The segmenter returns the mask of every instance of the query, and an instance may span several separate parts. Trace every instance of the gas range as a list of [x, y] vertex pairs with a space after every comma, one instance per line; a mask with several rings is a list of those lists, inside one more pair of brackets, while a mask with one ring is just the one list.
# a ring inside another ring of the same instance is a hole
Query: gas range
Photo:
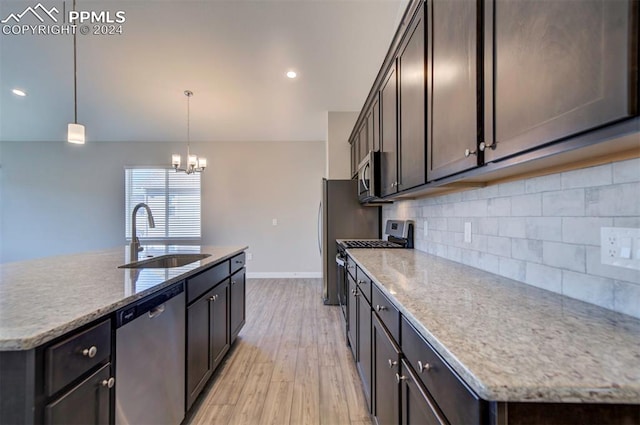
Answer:
[[413, 248], [413, 222], [404, 220], [389, 220], [386, 222], [385, 233], [389, 239], [372, 239], [350, 240], [338, 240], [338, 246], [343, 249], [366, 248]]

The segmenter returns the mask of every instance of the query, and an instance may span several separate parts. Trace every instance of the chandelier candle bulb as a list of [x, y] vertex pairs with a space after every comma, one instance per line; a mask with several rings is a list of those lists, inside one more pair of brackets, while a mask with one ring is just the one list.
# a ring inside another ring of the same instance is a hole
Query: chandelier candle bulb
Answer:
[[197, 156], [195, 155], [188, 155], [188, 160], [187, 165], [190, 166], [196, 167], [198, 162]]
[[205, 169], [207, 165], [207, 161], [206, 158], [199, 158], [198, 163], [198, 168]]
[[180, 167], [181, 161], [181, 156], [178, 154], [173, 154], [172, 157], [172, 165], [175, 167]]
[[80, 124], [68, 123], [68, 142], [75, 144], [85, 144], [85, 127]]

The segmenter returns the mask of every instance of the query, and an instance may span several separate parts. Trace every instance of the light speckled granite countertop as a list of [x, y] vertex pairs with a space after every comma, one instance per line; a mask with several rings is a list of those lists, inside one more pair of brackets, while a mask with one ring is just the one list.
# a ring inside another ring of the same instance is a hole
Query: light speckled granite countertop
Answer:
[[138, 259], [143, 260], [149, 255], [157, 256], [176, 252], [207, 253], [212, 255], [202, 260], [180, 267], [165, 269], [119, 269], [118, 266], [129, 262], [129, 247], [10, 263], [0, 265], [0, 350], [27, 350], [37, 346], [158, 290], [168, 286], [213, 264], [231, 257], [245, 250], [246, 246], [219, 247], [215, 246], [147, 246]]
[[640, 404], [640, 320], [463, 265], [413, 250], [399, 249], [354, 249], [347, 252], [375, 282], [425, 338], [481, 398], [496, 401], [577, 402]]

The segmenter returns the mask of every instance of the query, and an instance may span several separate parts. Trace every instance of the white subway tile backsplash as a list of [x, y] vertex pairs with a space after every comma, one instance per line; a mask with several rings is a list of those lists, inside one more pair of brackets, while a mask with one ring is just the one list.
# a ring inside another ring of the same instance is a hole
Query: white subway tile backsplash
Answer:
[[590, 188], [586, 189], [586, 213], [590, 216], [636, 216], [640, 215], [640, 183], [636, 182], [607, 186]]
[[488, 200], [487, 209], [487, 215], [494, 217], [505, 217], [511, 215], [511, 198], [503, 197], [498, 198], [493, 198]]
[[614, 308], [614, 281], [610, 279], [596, 277], [564, 270], [562, 273], [562, 293], [567, 296], [591, 303], [597, 303], [601, 306], [610, 309]]
[[519, 238], [526, 238], [527, 232], [527, 219], [523, 218], [518, 218], [506, 217], [500, 220], [498, 232], [499, 236]]
[[602, 165], [565, 172], [561, 174], [562, 188], [565, 189], [591, 187], [606, 185], [610, 185], [613, 181], [612, 176], [612, 168], [611, 164]]
[[574, 189], [572, 190], [566, 190], [550, 192], [546, 192], [542, 194], [542, 212], [544, 216], [585, 216], [585, 189]]
[[487, 251], [496, 255], [503, 257], [512, 257], [511, 253], [512, 247], [511, 243], [512, 239], [506, 237], [488, 236], [487, 239]]
[[613, 224], [613, 218], [586, 217], [566, 217], [562, 219], [562, 241], [568, 243], [600, 246], [600, 227], [611, 227]]
[[523, 194], [525, 193], [525, 180], [519, 180], [518, 181], [514, 181], [506, 183], [501, 184], [498, 186], [498, 190], [499, 196], [511, 196]]
[[628, 282], [620, 281], [616, 281], [614, 285], [614, 305], [613, 309], [622, 313], [631, 315], [640, 318], [640, 285], [633, 284]]
[[527, 238], [532, 239], [552, 241], [561, 241], [562, 221], [561, 217], [537, 217], [533, 218], [529, 218], [525, 219], [526, 235]]
[[526, 193], [540, 193], [548, 191], [556, 191], [562, 189], [561, 174], [554, 174], [532, 178], [525, 180], [525, 189]]
[[526, 276], [526, 263], [525, 261], [510, 259], [512, 258], [499, 257], [499, 269], [498, 274], [505, 277], [519, 281], [524, 281]]
[[511, 240], [511, 257], [515, 259], [523, 260], [536, 263], [543, 263], [543, 242], [539, 240], [523, 239], [515, 238]]
[[[383, 219], [402, 217], [412, 219], [418, 224], [415, 236], [416, 249], [529, 284], [589, 302], [640, 318], [640, 271], [603, 265], [600, 261], [600, 227], [623, 227], [640, 228], [640, 158], [604, 165], [494, 185], [467, 191], [407, 201], [399, 201], [383, 207]], [[464, 222], [472, 222], [472, 243], [464, 243]], [[426, 238], [422, 229], [424, 220], [428, 220], [429, 232]]]
[[543, 241], [543, 263], [549, 266], [581, 272], [586, 272], [586, 258], [585, 247], [580, 245], [569, 244]]
[[511, 199], [511, 216], [527, 216], [529, 217], [542, 215], [542, 195], [538, 193], [524, 195], [514, 196]]
[[636, 182], [640, 181], [640, 158], [636, 158], [630, 160], [618, 162], [613, 164], [613, 183], [619, 183]]

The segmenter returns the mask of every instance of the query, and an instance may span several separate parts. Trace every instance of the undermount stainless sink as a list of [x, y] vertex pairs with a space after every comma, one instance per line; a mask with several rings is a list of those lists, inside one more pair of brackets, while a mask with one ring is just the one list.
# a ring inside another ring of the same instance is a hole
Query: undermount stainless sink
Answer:
[[178, 254], [170, 254], [130, 263], [119, 266], [118, 268], [170, 268], [179, 267], [201, 260], [210, 256], [212, 254], [198, 254], [186, 253], [182, 254], [176, 253]]

